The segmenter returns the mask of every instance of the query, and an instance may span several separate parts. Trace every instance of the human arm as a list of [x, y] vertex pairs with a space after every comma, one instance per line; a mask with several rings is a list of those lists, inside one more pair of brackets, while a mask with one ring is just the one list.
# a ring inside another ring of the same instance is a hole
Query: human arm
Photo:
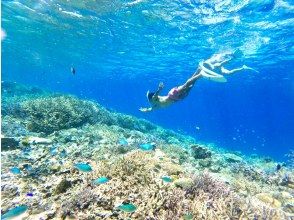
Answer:
[[157, 90], [153, 96], [155, 96], [155, 97], [159, 95], [159, 94], [162, 90], [164, 88], [164, 84], [161, 82], [160, 82]]

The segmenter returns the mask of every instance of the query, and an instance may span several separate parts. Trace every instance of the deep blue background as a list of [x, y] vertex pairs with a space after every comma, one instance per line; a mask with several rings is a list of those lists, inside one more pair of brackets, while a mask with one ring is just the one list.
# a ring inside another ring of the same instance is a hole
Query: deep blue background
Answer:
[[[243, 1], [202, 3], [195, 1], [143, 1], [135, 4], [125, 1], [114, 1], [109, 5], [107, 1], [66, 4], [62, 1], [33, 3], [26, 1], [3, 1], [2, 6], [2, 26], [8, 35], [2, 43], [2, 79], [35, 85], [57, 91], [75, 94], [81, 97], [96, 100], [107, 108], [145, 118], [162, 126], [194, 136], [197, 140], [250, 154], [257, 153], [270, 156], [282, 160], [285, 153], [289, 152], [294, 146], [294, 123], [293, 30], [293, 6], [287, 1], [251, 1], [247, 4]], [[227, 77], [228, 83], [218, 83], [202, 79], [197, 82], [189, 97], [169, 108], [146, 114], [139, 112], [138, 108], [149, 106], [145, 96], [147, 90], [155, 90], [161, 80], [165, 83], [164, 94], [171, 88], [184, 82], [195, 70], [199, 62], [215, 53], [236, 49], [240, 51], [228, 68], [238, 67], [245, 64], [254, 68], [260, 72], [244, 71]], [[70, 68], [73, 64], [76, 69], [76, 75], [71, 75]]]

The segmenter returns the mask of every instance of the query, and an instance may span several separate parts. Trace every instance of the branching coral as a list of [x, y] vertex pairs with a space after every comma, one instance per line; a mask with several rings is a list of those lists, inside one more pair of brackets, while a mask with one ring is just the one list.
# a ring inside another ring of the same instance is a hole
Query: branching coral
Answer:
[[60, 212], [60, 213], [63, 219], [64, 218], [67, 216], [71, 216], [77, 211], [86, 209], [90, 204], [93, 204], [98, 202], [99, 198], [90, 187], [88, 187], [71, 196], [70, 199], [65, 200], [61, 205]]
[[228, 196], [231, 192], [231, 189], [224, 183], [213, 178], [208, 172], [205, 172], [200, 175], [194, 177], [194, 183], [192, 187], [186, 189], [186, 195], [188, 196], [192, 196], [192, 198], [194, 198], [198, 196], [203, 193], [211, 195], [215, 198], [219, 198]]
[[196, 219], [284, 219], [284, 214], [279, 210], [274, 210], [259, 203], [258, 204], [254, 203], [249, 199], [245, 199], [240, 197], [227, 185], [225, 183], [215, 179], [207, 173], [204, 173], [195, 177], [194, 181], [194, 185], [186, 190], [186, 196], [192, 199], [192, 203], [190, 209]]
[[185, 213], [188, 213], [188, 208], [186, 203], [185, 202], [185, 196], [183, 191], [178, 189], [174, 189], [171, 193], [166, 199], [163, 205], [164, 213], [164, 219], [181, 219]]
[[51, 133], [58, 130], [74, 127], [80, 126], [86, 123], [91, 123], [96, 122], [99, 118], [99, 109], [92, 102], [84, 101], [75, 98], [70, 96], [58, 96], [56, 97], [50, 97], [42, 98], [26, 101], [21, 104], [22, 108], [26, 113], [29, 117], [27, 124], [28, 129], [32, 131], [38, 132]]

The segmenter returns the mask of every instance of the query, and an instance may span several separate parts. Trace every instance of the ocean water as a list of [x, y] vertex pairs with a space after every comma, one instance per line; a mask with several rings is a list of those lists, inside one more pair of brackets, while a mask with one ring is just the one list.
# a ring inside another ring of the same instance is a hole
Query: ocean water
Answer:
[[[235, 0], [195, 1], [113, 0], [78, 1], [46, 0], [37, 1], [23, 0], [5, 0], [1, 2], [2, 8], [2, 29], [6, 35], [2, 43], [2, 81], [13, 81], [64, 93], [70, 93], [82, 98], [95, 100], [109, 109], [143, 118], [169, 129], [193, 136], [198, 142], [209, 143], [228, 149], [242, 152], [249, 155], [254, 153], [272, 157], [278, 160], [285, 160], [284, 155], [294, 147], [294, 87], [293, 54], [294, 6], [292, 1], [274, 0]], [[237, 56], [225, 67], [230, 68], [246, 65], [254, 68], [257, 72], [247, 70], [228, 76], [226, 83], [218, 83], [201, 78], [186, 99], [168, 108], [149, 113], [142, 113], [137, 109], [149, 106], [145, 95], [147, 90], [156, 90], [159, 82], [164, 82], [165, 86], [163, 93], [167, 93], [172, 87], [183, 84], [195, 71], [199, 62], [224, 51], [237, 51]], [[71, 66], [76, 69], [75, 76], [71, 71]]]

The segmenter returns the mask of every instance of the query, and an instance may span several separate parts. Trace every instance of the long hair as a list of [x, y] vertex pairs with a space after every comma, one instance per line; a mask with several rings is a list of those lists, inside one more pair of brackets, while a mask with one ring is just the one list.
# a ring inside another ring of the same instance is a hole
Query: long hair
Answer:
[[150, 92], [148, 90], [146, 96], [149, 102], [151, 101], [153, 96], [155, 93], [154, 92]]

